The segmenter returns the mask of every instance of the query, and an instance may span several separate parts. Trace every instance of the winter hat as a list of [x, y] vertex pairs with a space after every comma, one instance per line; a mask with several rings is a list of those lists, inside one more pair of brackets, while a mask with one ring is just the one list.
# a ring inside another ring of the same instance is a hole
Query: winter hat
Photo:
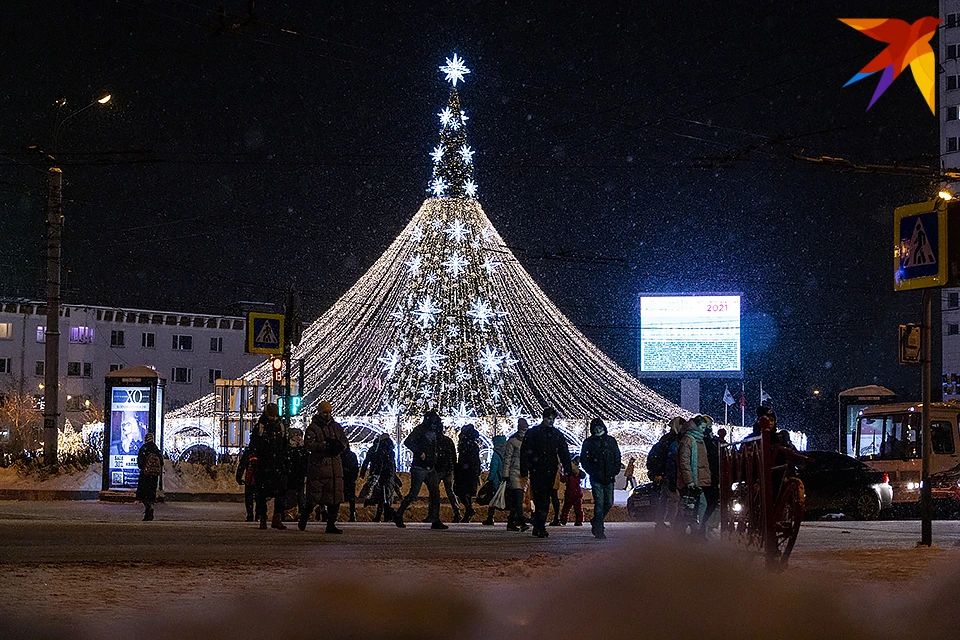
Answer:
[[756, 408], [756, 414], [758, 418], [761, 417], [766, 416], [770, 410], [768, 407], [761, 405]]
[[321, 402], [318, 406], [318, 412], [324, 411], [328, 411], [332, 414], [332, 407], [331, 403], [325, 400]]
[[528, 421], [522, 417], [517, 420], [517, 427], [518, 431], [525, 432], [529, 427]]
[[144, 442], [155, 442], [155, 438], [153, 433], [147, 433], [144, 438]]
[[679, 433], [685, 421], [682, 417], [676, 416], [670, 420], [669, 425], [670, 430], [675, 433]]

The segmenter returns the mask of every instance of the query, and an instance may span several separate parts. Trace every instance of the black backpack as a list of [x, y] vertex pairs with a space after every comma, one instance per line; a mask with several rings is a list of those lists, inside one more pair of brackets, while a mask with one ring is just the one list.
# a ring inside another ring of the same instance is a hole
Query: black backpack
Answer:
[[676, 435], [672, 431], [663, 436], [649, 451], [647, 459], [647, 465], [648, 475], [651, 480], [656, 477], [666, 475], [667, 457], [670, 444], [676, 439]]

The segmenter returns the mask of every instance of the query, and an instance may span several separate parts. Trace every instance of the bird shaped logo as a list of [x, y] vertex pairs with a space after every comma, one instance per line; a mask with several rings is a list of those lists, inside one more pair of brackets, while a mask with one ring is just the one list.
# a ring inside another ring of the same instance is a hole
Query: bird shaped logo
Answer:
[[899, 19], [840, 19], [840, 21], [874, 39], [889, 45], [848, 81], [844, 87], [882, 70], [882, 75], [867, 109], [868, 111], [884, 92], [909, 64], [915, 81], [931, 111], [935, 114], [934, 98], [935, 94], [935, 55], [929, 43], [943, 19], [934, 17], [924, 17], [911, 24]]

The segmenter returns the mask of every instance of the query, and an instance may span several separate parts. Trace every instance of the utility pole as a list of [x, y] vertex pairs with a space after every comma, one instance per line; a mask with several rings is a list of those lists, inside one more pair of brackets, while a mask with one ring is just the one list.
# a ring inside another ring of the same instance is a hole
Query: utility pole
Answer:
[[59, 352], [60, 338], [59, 321], [60, 309], [61, 243], [63, 219], [62, 212], [62, 171], [57, 167], [51, 167], [48, 172], [47, 225], [47, 295], [45, 339], [43, 453], [45, 465], [54, 466], [57, 462], [59, 407]]

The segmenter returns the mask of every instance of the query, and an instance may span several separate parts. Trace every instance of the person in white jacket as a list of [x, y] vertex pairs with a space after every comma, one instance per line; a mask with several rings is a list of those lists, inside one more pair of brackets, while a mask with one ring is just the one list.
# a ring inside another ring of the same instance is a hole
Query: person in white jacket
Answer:
[[506, 505], [510, 512], [507, 524], [507, 531], [526, 531], [529, 527], [526, 522], [523, 505], [525, 490], [525, 480], [520, 474], [521, 445], [528, 429], [527, 419], [519, 418], [517, 424], [517, 431], [508, 439], [504, 449], [502, 477], [507, 481], [506, 496]]

